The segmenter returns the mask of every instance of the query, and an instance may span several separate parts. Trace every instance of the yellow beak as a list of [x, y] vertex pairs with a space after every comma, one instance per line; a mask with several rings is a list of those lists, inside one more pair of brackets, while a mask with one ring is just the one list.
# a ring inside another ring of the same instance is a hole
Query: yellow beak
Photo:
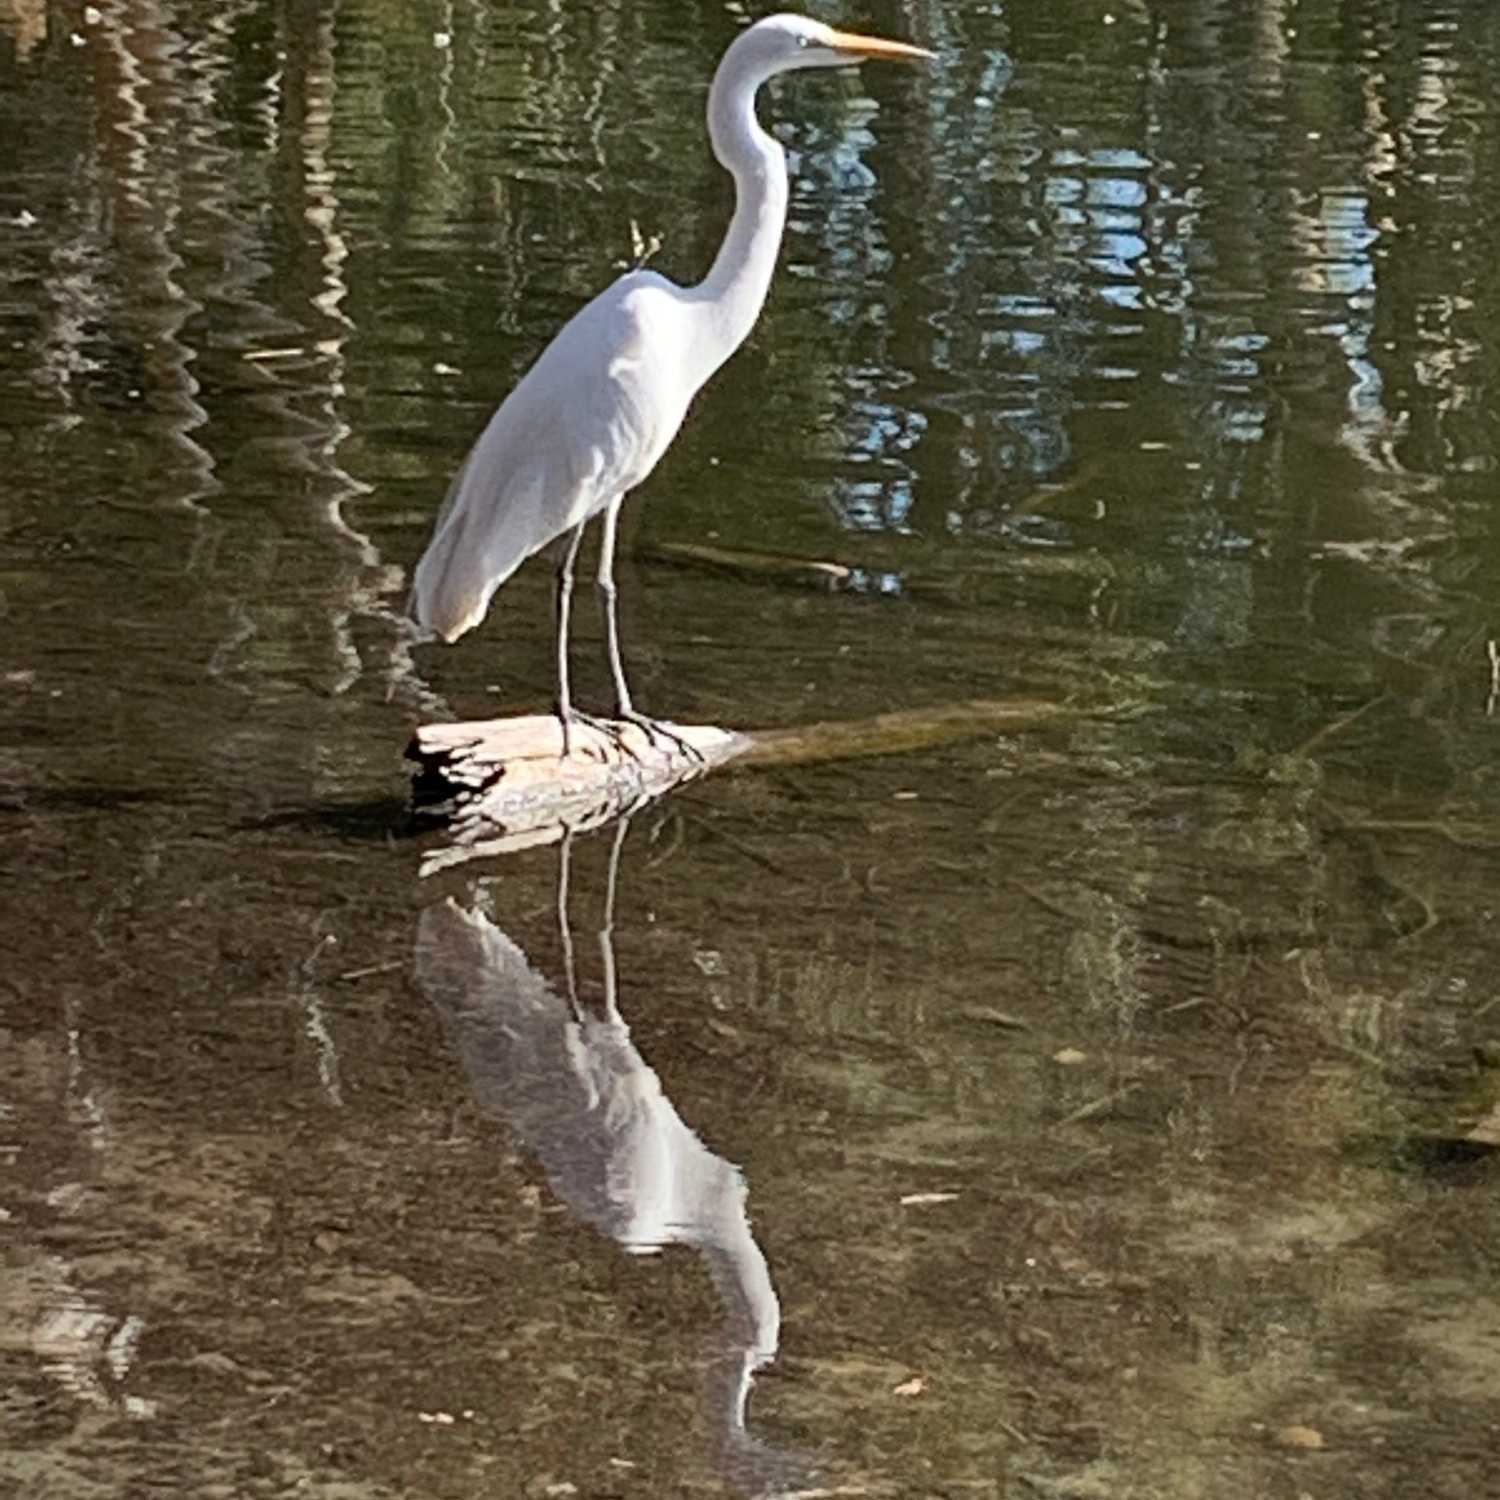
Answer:
[[857, 59], [899, 60], [916, 61], [935, 59], [936, 54], [928, 50], [901, 42], [856, 33], [834, 31], [830, 45], [833, 49]]

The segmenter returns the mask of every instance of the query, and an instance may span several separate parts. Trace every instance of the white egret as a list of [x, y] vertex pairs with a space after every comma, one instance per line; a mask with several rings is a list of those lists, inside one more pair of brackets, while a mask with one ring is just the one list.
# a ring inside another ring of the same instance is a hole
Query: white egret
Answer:
[[572, 707], [568, 668], [568, 620], [574, 566], [586, 522], [603, 512], [603, 538], [597, 580], [618, 718], [653, 727], [634, 707], [620, 654], [612, 560], [622, 499], [649, 475], [678, 431], [694, 394], [746, 339], [764, 304], [782, 238], [789, 198], [784, 149], [758, 124], [754, 98], [764, 82], [785, 71], [846, 65], [868, 59], [926, 59], [934, 54], [908, 44], [839, 31], [798, 15], [774, 15], [745, 29], [726, 50], [713, 79], [706, 111], [714, 155], [736, 182], [736, 205], [725, 239], [705, 279], [683, 288], [654, 272], [638, 269], [619, 278], [568, 321], [497, 410], [456, 474], [415, 574], [410, 610], [418, 624], [451, 643], [482, 620], [494, 593], [526, 558], [558, 538], [565, 538], [557, 572], [556, 705], [567, 755]]

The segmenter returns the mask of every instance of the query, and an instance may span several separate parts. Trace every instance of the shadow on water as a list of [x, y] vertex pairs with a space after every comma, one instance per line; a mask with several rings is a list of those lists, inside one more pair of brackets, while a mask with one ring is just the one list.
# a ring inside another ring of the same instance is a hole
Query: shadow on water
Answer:
[[235, 825], [235, 832], [246, 833], [285, 831], [324, 832], [344, 840], [369, 843], [415, 840], [432, 833], [432, 820], [414, 810], [410, 799], [372, 798], [282, 810], [264, 817], [245, 820]]
[[484, 908], [504, 886], [485, 883], [466, 908], [450, 898], [427, 907], [418, 923], [415, 957], [417, 981], [441, 1017], [480, 1109], [507, 1123], [541, 1164], [554, 1193], [572, 1214], [634, 1255], [652, 1255], [672, 1245], [687, 1245], [702, 1259], [721, 1301], [723, 1317], [708, 1364], [705, 1394], [719, 1469], [746, 1495], [781, 1495], [812, 1480], [810, 1463], [761, 1441], [748, 1430], [747, 1410], [754, 1373], [777, 1357], [782, 1315], [766, 1258], [749, 1225], [746, 1182], [740, 1169], [709, 1149], [681, 1117], [633, 1040], [619, 1005], [614, 943], [616, 886], [630, 819], [617, 822], [609, 855], [597, 956], [602, 978], [598, 1002], [582, 1001], [570, 913], [571, 838], [563, 840], [558, 857], [557, 916], [563, 961], [563, 984], [549, 984]]
[[32, 814], [61, 813], [89, 814], [145, 806], [171, 806], [183, 801], [181, 792], [175, 789], [103, 784], [75, 785], [66, 787], [30, 785], [18, 780], [0, 780], [0, 814], [10, 811]]

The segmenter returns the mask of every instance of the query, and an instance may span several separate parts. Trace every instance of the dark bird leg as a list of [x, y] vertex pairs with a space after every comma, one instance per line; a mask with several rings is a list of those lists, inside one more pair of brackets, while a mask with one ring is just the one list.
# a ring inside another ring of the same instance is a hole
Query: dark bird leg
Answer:
[[556, 590], [557, 637], [556, 644], [557, 696], [555, 712], [560, 721], [562, 734], [562, 755], [565, 759], [571, 752], [572, 727], [581, 724], [619, 741], [619, 730], [611, 722], [581, 711], [572, 705], [568, 646], [572, 588], [576, 561], [587, 519], [568, 534], [557, 569]]
[[596, 580], [606, 637], [607, 650], [616, 693], [616, 718], [632, 723], [644, 730], [654, 745], [660, 737], [701, 762], [701, 753], [658, 721], [635, 710], [625, 673], [619, 638], [617, 611], [617, 589], [613, 574], [613, 566], [618, 518], [624, 495], [613, 500], [605, 510], [600, 558]]
[[585, 522], [580, 522], [573, 530], [566, 543], [557, 569], [555, 602], [556, 624], [556, 671], [557, 693], [555, 710], [561, 724], [562, 754], [565, 759], [570, 753], [571, 726], [574, 712], [571, 701], [568, 648], [570, 606], [575, 564], [583, 534]]
[[617, 612], [617, 589], [613, 574], [613, 566], [618, 518], [624, 496], [618, 496], [605, 509], [600, 557], [596, 582], [606, 636], [607, 652], [615, 686], [617, 718], [638, 723], [625, 673], [619, 639]]

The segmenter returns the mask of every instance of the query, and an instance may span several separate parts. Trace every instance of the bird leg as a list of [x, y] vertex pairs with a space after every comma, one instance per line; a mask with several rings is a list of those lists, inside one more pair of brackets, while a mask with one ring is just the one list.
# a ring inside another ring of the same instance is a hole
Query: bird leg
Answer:
[[634, 721], [635, 715], [620, 648], [617, 613], [617, 589], [613, 574], [613, 565], [618, 517], [624, 496], [618, 496], [605, 509], [601, 547], [596, 583], [605, 632], [608, 657], [615, 687], [617, 715], [620, 719]]
[[625, 674], [619, 639], [617, 612], [617, 588], [612, 574], [618, 517], [624, 495], [609, 503], [604, 516], [601, 550], [596, 582], [606, 637], [607, 650], [616, 693], [616, 716], [618, 720], [636, 725], [644, 731], [653, 747], [663, 738], [680, 751], [701, 763], [704, 759], [698, 749], [682, 739], [662, 724], [635, 709]]
[[562, 756], [565, 760], [571, 753], [571, 727], [577, 716], [571, 701], [568, 648], [570, 606], [575, 564], [584, 531], [584, 523], [580, 522], [573, 530], [566, 543], [557, 568], [555, 600], [556, 628], [556, 671], [557, 693], [555, 711], [560, 722], [562, 739]]
[[614, 722], [584, 712], [574, 707], [571, 699], [568, 645], [571, 599], [575, 566], [586, 521], [578, 524], [570, 533], [559, 561], [556, 578], [557, 641], [556, 646], [557, 692], [555, 711], [561, 725], [563, 758], [568, 758], [572, 749], [572, 729], [580, 724], [610, 738], [618, 745], [623, 745], [619, 729]]

